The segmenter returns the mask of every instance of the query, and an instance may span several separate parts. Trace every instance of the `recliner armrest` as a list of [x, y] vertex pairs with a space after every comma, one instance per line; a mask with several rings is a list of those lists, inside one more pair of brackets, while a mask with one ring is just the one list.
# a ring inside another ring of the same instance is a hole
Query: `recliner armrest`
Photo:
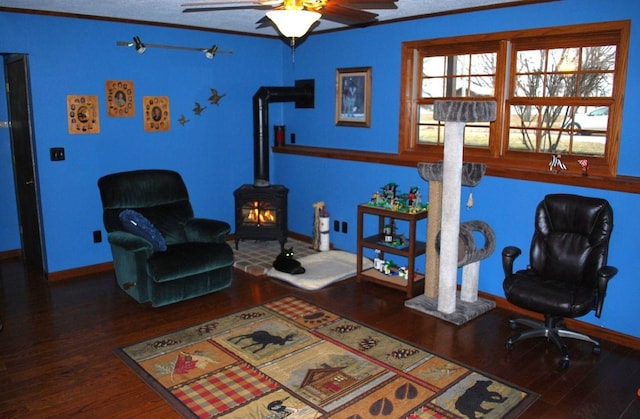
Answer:
[[617, 274], [618, 270], [616, 267], [606, 265], [602, 267], [598, 270], [597, 279], [598, 283], [597, 286], [598, 290], [598, 294], [596, 304], [595, 316], [598, 318], [600, 317], [609, 280], [613, 278]]
[[120, 247], [126, 250], [131, 251], [135, 251], [144, 250], [149, 252], [149, 254], [153, 253], [153, 247], [152, 243], [145, 239], [141, 237], [125, 231], [116, 230], [108, 233], [107, 238], [109, 243]]
[[515, 246], [508, 246], [503, 249], [502, 254], [502, 261], [503, 269], [505, 277], [511, 275], [513, 272], [513, 264], [516, 258], [521, 255], [522, 252], [521, 249]]
[[184, 227], [188, 242], [195, 242], [225, 243], [227, 235], [231, 229], [229, 224], [223, 221], [203, 218], [192, 218], [186, 222]]

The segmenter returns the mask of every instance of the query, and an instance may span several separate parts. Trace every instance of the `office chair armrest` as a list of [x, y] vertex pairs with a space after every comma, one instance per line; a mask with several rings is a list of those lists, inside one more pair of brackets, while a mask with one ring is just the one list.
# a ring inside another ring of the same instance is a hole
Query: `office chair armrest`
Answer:
[[608, 284], [609, 280], [613, 278], [617, 274], [618, 270], [616, 267], [610, 266], [604, 266], [598, 270], [597, 280], [598, 282], [597, 284], [598, 292], [596, 304], [596, 311], [595, 315], [598, 319], [600, 317]]
[[513, 264], [516, 258], [522, 253], [521, 249], [515, 246], [508, 246], [503, 249], [502, 254], [502, 259], [503, 269], [505, 277], [511, 275], [513, 272]]

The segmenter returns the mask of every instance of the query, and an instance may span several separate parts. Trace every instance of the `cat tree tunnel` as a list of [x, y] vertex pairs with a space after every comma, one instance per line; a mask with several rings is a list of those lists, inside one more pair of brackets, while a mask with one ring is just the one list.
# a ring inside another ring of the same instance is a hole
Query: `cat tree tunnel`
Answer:
[[[429, 212], [427, 238], [425, 294], [406, 301], [405, 305], [450, 321], [456, 324], [461, 324], [495, 307], [495, 302], [477, 298], [479, 267], [479, 262], [490, 255], [495, 249], [495, 234], [489, 225], [482, 221], [477, 220], [460, 223], [461, 186], [476, 186], [482, 178], [486, 168], [484, 164], [463, 162], [464, 129], [467, 122], [486, 122], [495, 120], [496, 110], [496, 103], [489, 101], [435, 101], [434, 106], [434, 120], [444, 121], [444, 160], [438, 163], [420, 163], [417, 168], [422, 178], [429, 182]], [[463, 267], [463, 278], [459, 299], [457, 289], [457, 267]], [[481, 249], [477, 248], [474, 237], [477, 233], [484, 236], [484, 245]]]

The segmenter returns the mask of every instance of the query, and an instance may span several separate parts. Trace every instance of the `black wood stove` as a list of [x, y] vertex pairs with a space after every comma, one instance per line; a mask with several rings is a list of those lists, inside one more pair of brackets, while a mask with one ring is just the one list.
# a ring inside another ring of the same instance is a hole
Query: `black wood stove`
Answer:
[[248, 239], [261, 240], [278, 240], [283, 250], [288, 234], [287, 214], [288, 208], [288, 189], [282, 185], [270, 185], [269, 178], [269, 137], [268, 106], [270, 102], [296, 102], [296, 108], [314, 108], [314, 81], [310, 80], [296, 81], [296, 87], [260, 87], [253, 98], [254, 148], [254, 185], [245, 184], [234, 191], [235, 205], [235, 245], [237, 250], [240, 240]]
[[235, 243], [237, 250], [240, 239], [269, 240], [279, 240], [282, 249], [288, 236], [287, 216], [288, 202], [288, 189], [281, 185], [274, 185], [266, 187], [258, 187], [246, 184], [234, 191], [236, 218]]

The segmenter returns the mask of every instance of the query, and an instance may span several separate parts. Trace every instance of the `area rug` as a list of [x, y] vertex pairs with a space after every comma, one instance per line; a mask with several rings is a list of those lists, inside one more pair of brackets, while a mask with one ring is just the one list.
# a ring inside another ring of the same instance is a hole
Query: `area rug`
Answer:
[[269, 418], [361, 418], [365, 417], [412, 418], [458, 418], [463, 417], [516, 418], [538, 398], [536, 394], [384, 333], [370, 326], [352, 320], [296, 297], [286, 297], [116, 350], [120, 358], [135, 371], [142, 380], [153, 388], [184, 417]]
[[[281, 251], [280, 244], [277, 240], [243, 240], [239, 242], [238, 249], [235, 248], [235, 241], [228, 241], [234, 252], [234, 267], [255, 276], [265, 275], [268, 270], [272, 267], [272, 263]], [[286, 247], [293, 247], [296, 259], [313, 254], [318, 253], [310, 243], [290, 238], [288, 238], [285, 244]]]
[[[348, 252], [337, 250], [320, 252], [297, 259], [305, 269], [305, 273], [293, 275], [272, 268], [267, 271], [268, 276], [285, 281], [294, 286], [308, 290], [317, 290], [339, 281], [352, 277], [356, 274], [357, 255]], [[368, 269], [374, 267], [371, 260], [363, 257], [363, 269]]]

